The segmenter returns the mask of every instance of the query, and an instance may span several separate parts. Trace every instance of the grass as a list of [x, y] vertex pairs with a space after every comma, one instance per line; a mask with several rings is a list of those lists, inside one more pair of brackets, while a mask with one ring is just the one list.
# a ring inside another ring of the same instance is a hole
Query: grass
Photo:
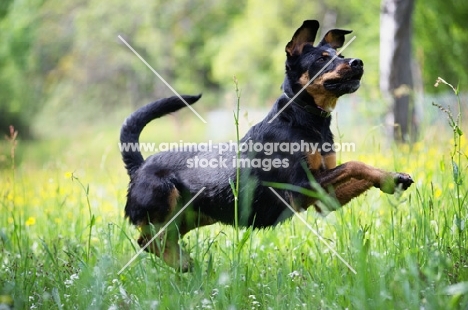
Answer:
[[[216, 225], [190, 232], [183, 240], [196, 261], [193, 273], [180, 274], [145, 252], [121, 275], [116, 274], [139, 249], [135, 241], [138, 232], [122, 218], [127, 181], [117, 148], [101, 145], [99, 141], [113, 141], [115, 132], [98, 136], [76, 137], [58, 157], [43, 155], [48, 151], [45, 145], [26, 146], [20, 140], [15, 150], [27, 149], [29, 155], [23, 154], [22, 164], [14, 163], [0, 172], [0, 305], [17, 309], [251, 309], [462, 309], [468, 307], [468, 248], [466, 244], [466, 199], [467, 188], [465, 183], [467, 142], [462, 134], [455, 140], [439, 128], [432, 133], [428, 129], [425, 138], [411, 147], [403, 146], [387, 149], [380, 146], [383, 141], [377, 136], [357, 142], [357, 153], [342, 155], [343, 161], [357, 159], [385, 169], [409, 172], [417, 182], [406, 192], [392, 196], [383, 194], [375, 189], [325, 218], [318, 217], [312, 210], [302, 215], [358, 273], [353, 273], [297, 218], [274, 228], [256, 231], [245, 229], [237, 231], [230, 226]], [[167, 131], [171, 124], [156, 125], [156, 132]], [[36, 153], [49, 161], [36, 162], [32, 159]], [[457, 161], [458, 175], [454, 180], [453, 157]], [[5, 147], [13, 147], [11, 140]], [[83, 150], [83, 141], [89, 141]], [[352, 139], [343, 135], [342, 140]]]

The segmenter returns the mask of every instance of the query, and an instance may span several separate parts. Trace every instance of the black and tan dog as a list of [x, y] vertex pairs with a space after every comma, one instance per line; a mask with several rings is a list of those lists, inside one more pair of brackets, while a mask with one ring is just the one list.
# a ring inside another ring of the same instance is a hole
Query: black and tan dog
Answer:
[[[144, 246], [160, 228], [172, 218], [194, 195], [204, 188], [192, 203], [160, 236], [148, 246], [147, 250], [161, 257], [171, 266], [186, 271], [191, 267], [190, 257], [179, 248], [179, 238], [193, 228], [218, 222], [233, 224], [235, 216], [232, 183], [236, 183], [236, 165], [231, 164], [236, 157], [236, 150], [231, 148], [221, 154], [218, 148], [207, 152], [189, 150], [174, 152], [162, 152], [151, 156], [144, 160], [140, 152], [122, 151], [122, 156], [130, 177], [125, 213], [132, 223], [141, 228], [140, 246]], [[337, 54], [337, 49], [343, 46], [345, 35], [352, 32], [338, 29], [330, 30], [317, 45], [313, 46], [319, 25], [317, 21], [307, 20], [294, 34], [292, 39], [286, 46], [286, 75], [283, 85], [284, 94], [280, 96], [265, 119], [251, 128], [240, 143], [259, 143], [264, 145], [277, 143], [300, 144], [333, 145], [333, 137], [330, 128], [330, 114], [340, 96], [354, 92], [359, 88], [363, 70], [363, 62], [355, 58], [344, 58]], [[284, 203], [265, 185], [269, 183], [282, 183], [304, 188], [313, 189], [310, 176], [342, 205], [372, 187], [376, 187], [387, 193], [393, 193], [395, 188], [406, 189], [414, 182], [408, 174], [383, 171], [360, 162], [353, 161], [337, 166], [334, 150], [330, 149], [318, 151], [302, 150], [293, 152], [284, 149], [271, 152], [256, 152], [248, 148], [240, 154], [244, 167], [240, 169], [238, 221], [240, 225], [258, 227], [272, 226], [292, 214]], [[120, 138], [122, 144], [138, 143], [141, 131], [150, 121], [182, 108], [186, 105], [178, 96], [159, 100], [141, 108], [132, 114], [123, 125]], [[284, 188], [276, 190], [282, 198], [297, 210], [304, 210], [311, 206], [321, 213], [323, 206], [317, 199]], [[219, 163], [215, 166], [194, 166], [195, 159]], [[193, 105], [201, 96], [182, 96], [185, 102]], [[261, 166], [247, 163], [262, 163]]]

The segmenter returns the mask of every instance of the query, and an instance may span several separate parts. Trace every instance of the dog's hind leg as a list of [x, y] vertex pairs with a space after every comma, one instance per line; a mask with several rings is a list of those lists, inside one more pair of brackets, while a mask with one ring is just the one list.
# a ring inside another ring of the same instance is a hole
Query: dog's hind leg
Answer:
[[153, 169], [151, 178], [141, 174], [131, 182], [128, 195], [127, 204], [125, 208], [126, 214], [132, 223], [138, 226], [140, 231], [140, 236], [138, 240], [139, 245], [147, 251], [160, 257], [169, 265], [177, 269], [184, 271], [190, 270], [190, 258], [187, 254], [183, 253], [178, 243], [181, 234], [178, 228], [182, 220], [181, 215], [176, 216], [180, 203], [180, 194], [173, 183], [169, 174], [164, 174], [160, 171]]
[[173, 202], [178, 205], [174, 207], [170, 215], [166, 217], [167, 222], [174, 221], [165, 228], [166, 223], [153, 223], [148, 225], [140, 226], [141, 234], [138, 242], [141, 247], [146, 247], [145, 250], [163, 259], [167, 264], [175, 269], [184, 272], [189, 272], [192, 268], [193, 262], [189, 254], [183, 250], [183, 248], [179, 243], [180, 239], [189, 231], [195, 228], [216, 223], [217, 221], [202, 213], [195, 211], [189, 207], [176, 217], [175, 217], [181, 206], [182, 202]]

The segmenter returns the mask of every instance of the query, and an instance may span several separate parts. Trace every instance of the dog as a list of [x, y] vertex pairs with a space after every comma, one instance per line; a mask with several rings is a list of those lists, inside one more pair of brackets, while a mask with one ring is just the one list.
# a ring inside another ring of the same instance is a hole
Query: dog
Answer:
[[[395, 189], [406, 190], [413, 182], [411, 176], [405, 173], [387, 172], [356, 161], [352, 161], [336, 166], [336, 152], [331, 148], [312, 151], [292, 151], [280, 147], [271, 152], [259, 152], [246, 148], [230, 148], [221, 154], [218, 150], [205, 151], [189, 149], [161, 152], [144, 159], [139, 151], [123, 150], [122, 155], [130, 180], [124, 213], [131, 223], [138, 226], [141, 234], [138, 240], [140, 246], [160, 257], [170, 266], [182, 271], [189, 271], [193, 263], [189, 255], [180, 248], [179, 239], [191, 229], [219, 222], [226, 224], [263, 228], [275, 225], [293, 214], [285, 202], [297, 211], [306, 210], [312, 205], [318, 212], [325, 212], [321, 198], [316, 195], [306, 195], [292, 188], [303, 188], [315, 192], [317, 184], [342, 206], [372, 187], [376, 187], [386, 193], [394, 193]], [[363, 61], [356, 58], [345, 58], [337, 52], [351, 31], [336, 29], [328, 31], [321, 41], [313, 46], [320, 23], [314, 20], [306, 20], [295, 32], [291, 40], [286, 46], [285, 78], [282, 87], [283, 91], [264, 120], [253, 126], [240, 141], [240, 145], [251, 145], [255, 143], [262, 145], [301, 144], [333, 145], [333, 136], [330, 128], [331, 114], [340, 96], [358, 91], [363, 73]], [[199, 101], [201, 95], [186, 95], [160, 99], [139, 109], [128, 117], [122, 126], [120, 137], [121, 144], [138, 143], [141, 130], [151, 121]], [[276, 193], [269, 188], [269, 184], [288, 184], [292, 187], [276, 187]], [[195, 166], [196, 160], [220, 165]], [[176, 214], [189, 202], [189, 207], [180, 214]], [[233, 194], [237, 185], [239, 189], [237, 197]], [[239, 202], [236, 216], [235, 199]], [[237, 164], [225, 164], [232, 160]], [[239, 167], [239, 161], [243, 162], [244, 166]]]

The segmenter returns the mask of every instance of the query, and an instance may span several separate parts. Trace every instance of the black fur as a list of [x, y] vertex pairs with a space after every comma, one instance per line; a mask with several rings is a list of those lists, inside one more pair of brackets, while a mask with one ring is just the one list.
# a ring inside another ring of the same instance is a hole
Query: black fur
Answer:
[[[338, 48], [343, 45], [345, 35], [351, 31], [332, 29], [317, 46], [313, 45], [318, 27], [317, 21], [305, 21], [287, 45], [286, 75], [283, 84], [284, 94], [279, 97], [271, 110], [264, 120], [252, 127], [242, 139], [240, 143], [259, 142], [263, 144], [270, 142], [279, 143], [333, 143], [333, 136], [330, 127], [331, 117], [322, 115], [323, 107], [318, 99], [334, 103], [338, 97], [358, 90], [363, 72], [363, 62], [358, 59], [336, 57]], [[173, 211], [169, 196], [178, 194], [177, 207], [182, 206], [204, 187], [205, 189], [192, 204], [192, 210], [210, 218], [214, 222], [219, 221], [228, 224], [234, 224], [234, 198], [230, 181], [236, 182], [236, 170], [232, 162], [236, 155], [235, 150], [223, 153], [222, 157], [227, 160], [227, 167], [209, 168], [188, 168], [188, 161], [194, 158], [219, 159], [218, 149], [211, 152], [182, 151], [176, 152], [162, 152], [151, 156], [144, 160], [139, 152], [123, 152], [122, 156], [131, 179], [125, 213], [132, 223], [140, 224], [146, 221], [163, 223]], [[261, 161], [278, 159], [281, 163], [288, 162], [287, 167], [273, 168], [266, 170], [258, 167], [241, 169], [239, 224], [256, 227], [268, 227], [282, 220], [289, 211], [283, 202], [264, 185], [269, 182], [290, 184], [310, 188], [308, 173], [312, 173], [319, 182], [321, 178], [333, 185], [331, 181], [346, 173], [348, 167], [362, 167], [358, 165], [328, 167], [321, 165], [306, 171], [308, 153], [300, 152], [291, 153], [278, 151], [270, 155], [260, 152], [242, 152], [242, 158]], [[140, 133], [146, 124], [154, 119], [184, 107], [184, 103], [177, 96], [156, 101], [134, 112], [123, 124], [121, 134], [121, 143], [137, 143]], [[299, 208], [306, 209], [312, 201], [294, 192], [280, 189], [276, 191], [289, 203], [299, 202]], [[317, 77], [321, 82], [301, 92], [305, 77], [313, 78], [332, 58], [330, 65]], [[379, 169], [371, 168], [369, 176], [369, 185], [363, 180], [363, 186], [380, 186], [380, 178], [375, 185], [377, 177], [383, 178]], [[405, 190], [412, 182], [409, 176], [398, 174], [399, 180]], [[201, 96], [183, 96], [190, 105], [196, 102]], [[321, 156], [330, 155], [333, 151], [320, 153]], [[354, 196], [341, 199], [345, 203]], [[357, 195], [364, 191], [364, 187], [355, 193]], [[294, 102], [289, 101], [300, 92]], [[273, 121], [269, 123], [281, 110], [283, 110]], [[343, 183], [335, 183], [337, 189]]]

